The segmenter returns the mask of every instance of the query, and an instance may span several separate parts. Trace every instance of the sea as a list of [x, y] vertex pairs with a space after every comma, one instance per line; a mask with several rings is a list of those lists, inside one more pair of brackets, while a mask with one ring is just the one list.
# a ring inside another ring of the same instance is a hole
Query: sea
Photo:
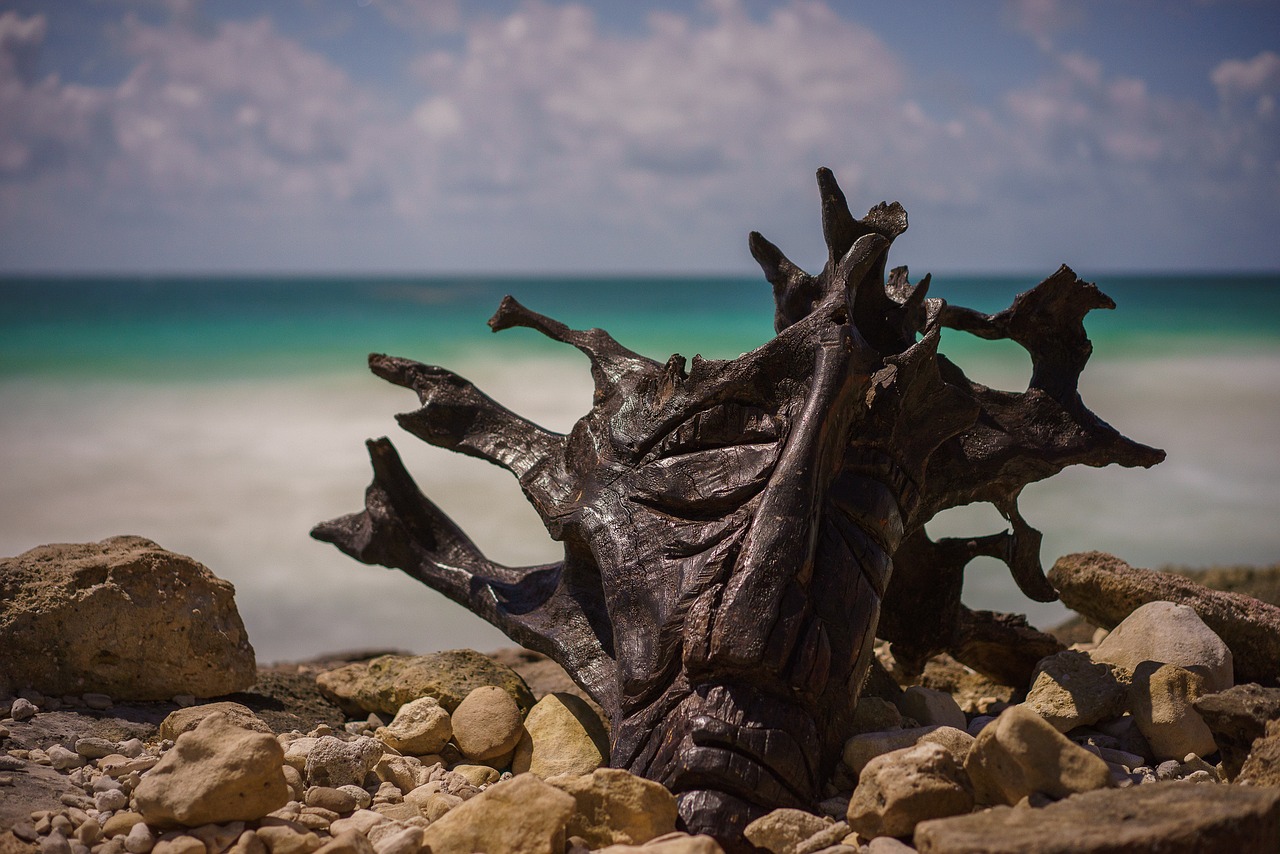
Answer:
[[[494, 560], [513, 565], [548, 562], [562, 555], [508, 473], [479, 460], [434, 448], [399, 430], [393, 415], [416, 408], [416, 397], [367, 373], [367, 353], [384, 352], [450, 368], [506, 406], [549, 429], [566, 432], [592, 403], [587, 361], [578, 351], [523, 328], [492, 334], [485, 323], [505, 294], [576, 328], [602, 327], [632, 350], [664, 361], [671, 353], [731, 359], [772, 336], [772, 290], [759, 277], [371, 277], [10, 276], [0, 278], [0, 555], [15, 555], [42, 543], [94, 541], [118, 534], [136, 534], [193, 557], [235, 585], [237, 603], [261, 663], [356, 649], [491, 649], [511, 644], [496, 628], [397, 571], [363, 565], [307, 535], [315, 523], [361, 509], [369, 472], [364, 439], [391, 435], [420, 485]], [[1280, 561], [1280, 275], [1151, 275], [1091, 276], [1119, 307], [1087, 316], [1094, 353], [1080, 384], [1085, 403], [1124, 434], [1169, 453], [1153, 470], [1075, 467], [1023, 491], [1021, 512], [1044, 536], [1041, 557], [1046, 569], [1065, 553], [1099, 549], [1145, 567], [1272, 564]], [[1031, 362], [1018, 346], [946, 331], [942, 349], [977, 382], [1012, 390], [1026, 388]], [[1002, 565], [980, 559], [967, 571], [964, 601], [971, 607], [1020, 612], [1044, 628], [1066, 617], [1064, 606], [1023, 598]], [[1040, 276], [937, 275], [931, 295], [988, 312], [1005, 307]], [[1006, 525], [991, 506], [975, 505], [944, 512], [927, 525], [933, 536], [969, 536], [1001, 531]]]

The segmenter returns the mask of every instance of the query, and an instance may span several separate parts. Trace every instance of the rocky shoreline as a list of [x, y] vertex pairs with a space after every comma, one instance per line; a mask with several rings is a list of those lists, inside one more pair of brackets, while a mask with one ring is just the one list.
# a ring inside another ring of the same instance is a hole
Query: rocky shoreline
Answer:
[[[678, 831], [674, 799], [664, 787], [608, 766], [607, 722], [559, 667], [537, 654], [513, 649], [486, 655], [464, 649], [420, 655], [373, 651], [245, 670], [243, 628], [209, 570], [138, 538], [116, 538], [100, 544], [43, 548], [0, 563], [0, 642], [7, 650], [0, 673], [0, 854], [409, 854], [482, 851], [671, 854], [760, 849], [778, 854], [924, 852], [1280, 851], [1280, 616], [1280, 568], [1181, 576], [1135, 569], [1102, 554], [1068, 556], [1049, 575], [1069, 606], [1087, 618], [1056, 632], [1070, 646], [1042, 660], [1027, 685], [1008, 685], [941, 655], [916, 674], [905, 673], [882, 643], [858, 709], [858, 719], [816, 811], [776, 810], [748, 826], [745, 840], [715, 840]], [[167, 649], [127, 644], [129, 626], [96, 617], [86, 590], [119, 616], [124, 600]], [[75, 626], [61, 626], [58, 644], [34, 635], [58, 620], [60, 595]], [[199, 701], [220, 674], [233, 673], [232, 688]], [[157, 574], [175, 580], [149, 602], [133, 585], [155, 591]], [[213, 622], [221, 626], [221, 645], [200, 634]]]

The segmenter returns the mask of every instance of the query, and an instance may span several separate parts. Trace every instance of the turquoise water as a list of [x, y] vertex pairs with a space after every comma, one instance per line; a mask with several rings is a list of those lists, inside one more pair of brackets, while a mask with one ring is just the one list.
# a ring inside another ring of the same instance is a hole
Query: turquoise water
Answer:
[[[772, 334], [771, 288], [759, 278], [152, 278], [0, 278], [0, 554], [14, 554], [46, 541], [81, 541], [134, 532], [196, 557], [237, 585], [240, 608], [263, 661], [336, 649], [382, 645], [413, 649], [502, 645], [502, 635], [400, 574], [361, 566], [306, 537], [313, 522], [357, 509], [369, 474], [361, 443], [368, 436], [392, 434], [422, 486], [496, 559], [515, 564], [555, 559], [557, 551], [507, 475], [480, 462], [434, 449], [398, 432], [392, 415], [415, 406], [411, 395], [371, 377], [363, 366], [367, 352], [389, 352], [452, 368], [516, 411], [553, 429], [565, 430], [591, 403], [586, 361], [574, 350], [521, 328], [493, 335], [484, 324], [505, 293], [574, 327], [602, 326], [634, 350], [664, 361], [672, 352], [727, 358], [756, 347]], [[1152, 470], [1072, 470], [1026, 491], [1023, 514], [1045, 532], [1044, 563], [1070, 551], [1101, 547], [1140, 565], [1280, 562], [1280, 321], [1280, 275], [1248, 276], [1101, 276], [1097, 282], [1119, 305], [1086, 319], [1096, 352], [1081, 384], [1086, 403], [1129, 436], [1169, 451], [1169, 461]], [[943, 348], [977, 380], [1010, 389], [1024, 385], [1030, 364], [1019, 347], [946, 334]], [[1059, 606], [1027, 603], [998, 565], [974, 565], [965, 594], [972, 606], [1025, 611], [1043, 625], [1063, 616]], [[941, 277], [934, 278], [933, 295], [986, 311], [999, 310], [1038, 277]], [[929, 525], [934, 535], [986, 534], [1003, 526], [990, 507], [952, 510]]]

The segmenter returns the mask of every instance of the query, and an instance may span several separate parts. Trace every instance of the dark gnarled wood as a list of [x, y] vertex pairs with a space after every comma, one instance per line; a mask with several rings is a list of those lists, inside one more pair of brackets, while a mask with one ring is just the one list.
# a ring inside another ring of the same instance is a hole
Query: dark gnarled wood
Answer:
[[[480, 457], [510, 470], [566, 554], [554, 565], [514, 568], [493, 564], [416, 486], [386, 438], [368, 443], [375, 471], [364, 511], [319, 525], [312, 533], [362, 561], [399, 568], [485, 618], [519, 642], [560, 662], [606, 711], [612, 722], [611, 763], [665, 784], [678, 796], [684, 826], [736, 842], [745, 823], [773, 807], [813, 807], [849, 730], [878, 629], [910, 663], [944, 649], [960, 654], [1029, 639], [1030, 628], [1004, 616], [969, 612], [959, 604], [963, 569], [978, 554], [1007, 562], [1020, 589], [1037, 600], [1054, 598], [1039, 563], [1039, 534], [1017, 514], [1019, 490], [1072, 464], [1151, 466], [1164, 454], [1124, 438], [1082, 405], [1076, 383], [1092, 349], [1082, 325], [1086, 312], [1114, 304], [1065, 266], [999, 313], [987, 315], [928, 297], [929, 277], [912, 286], [903, 267], [885, 276], [887, 249], [908, 224], [902, 206], [882, 204], [855, 220], [830, 171], [817, 173], [828, 258], [817, 276], [803, 272], [762, 236], [752, 233], [749, 246], [774, 289], [776, 338], [737, 359], [656, 362], [627, 350], [601, 330], [573, 331], [506, 298], [490, 323], [494, 330], [523, 325], [581, 349], [591, 361], [595, 404], [567, 435], [553, 434], [506, 410], [450, 371], [388, 356], [369, 357], [375, 374], [417, 392], [422, 407], [397, 419], [426, 442]], [[998, 391], [974, 383], [937, 351], [942, 328], [1016, 341], [1032, 355], [1033, 377], [1023, 393]], [[1010, 523], [1010, 532], [971, 540], [929, 541], [922, 526], [940, 510], [973, 502], [992, 502]], [[1025, 665], [1014, 648], [994, 666], [1015, 673]]]

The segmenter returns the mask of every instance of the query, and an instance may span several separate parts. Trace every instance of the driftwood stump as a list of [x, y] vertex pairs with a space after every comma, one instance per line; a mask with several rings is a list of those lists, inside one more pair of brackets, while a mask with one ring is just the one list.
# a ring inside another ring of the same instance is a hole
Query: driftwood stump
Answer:
[[[444, 369], [381, 354], [369, 357], [374, 374], [418, 393], [422, 408], [396, 417], [402, 427], [429, 443], [484, 459], [510, 470], [566, 555], [555, 564], [514, 568], [492, 563], [416, 486], [387, 438], [368, 442], [374, 473], [364, 511], [319, 525], [312, 534], [364, 562], [398, 568], [489, 620], [518, 642], [556, 659], [597, 701], [612, 721], [611, 764], [665, 784], [677, 795], [684, 827], [739, 845], [745, 823], [777, 806], [812, 809], [847, 736], [876, 635], [891, 639], [898, 659], [918, 666], [933, 652], [1000, 648], [999, 676], [1029, 671], [1044, 637], [1009, 615], [970, 612], [959, 603], [963, 566], [980, 554], [1004, 560], [1022, 592], [1041, 602], [1056, 598], [1039, 565], [1040, 534], [1018, 515], [1019, 490], [1072, 464], [1150, 466], [1164, 453], [1125, 438], [1083, 406], [1076, 385], [1092, 349], [1082, 323], [1087, 311], [1115, 304], [1065, 266], [994, 315], [928, 298], [929, 277], [910, 285], [905, 266], [885, 274], [887, 249], [908, 224], [902, 206], [881, 204], [855, 220], [830, 170], [817, 173], [828, 256], [821, 274], [809, 276], [756, 232], [749, 246], [775, 291], [775, 338], [734, 360], [655, 361], [628, 350], [602, 330], [573, 330], [506, 297], [489, 323], [495, 331], [521, 325], [578, 348], [589, 357], [595, 388], [593, 408], [565, 435], [549, 432], [495, 403], [467, 381]], [[943, 327], [1021, 344], [1034, 363], [1029, 388], [1017, 394], [977, 385], [937, 350]], [[941, 510], [974, 502], [991, 502], [1010, 523], [1007, 534], [931, 542], [923, 525]]]

